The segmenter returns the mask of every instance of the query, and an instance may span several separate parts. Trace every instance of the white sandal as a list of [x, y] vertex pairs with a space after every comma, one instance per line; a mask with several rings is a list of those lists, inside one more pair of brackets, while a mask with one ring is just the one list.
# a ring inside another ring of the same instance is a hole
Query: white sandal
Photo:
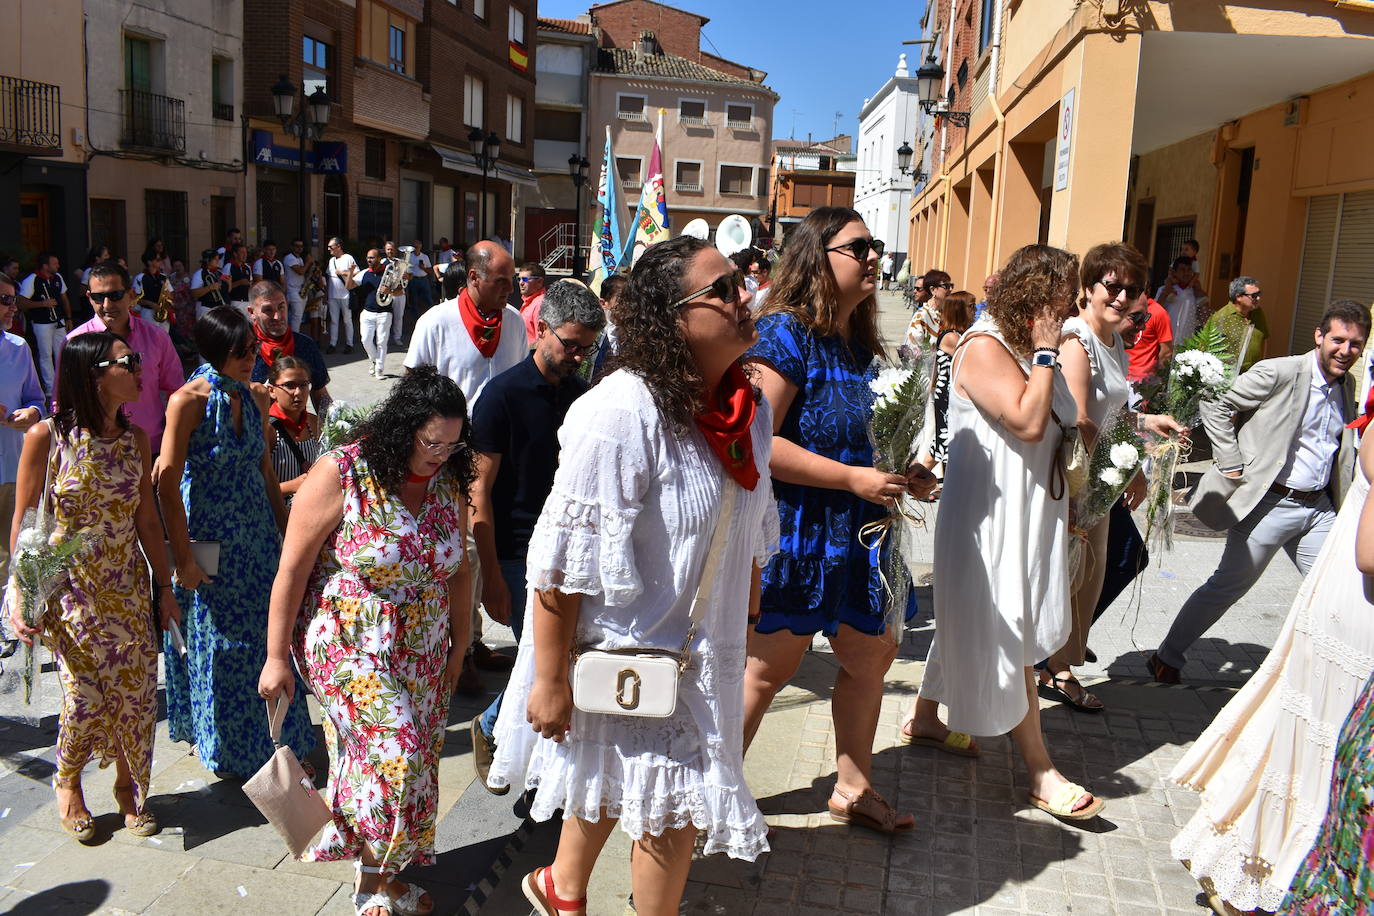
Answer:
[[[433, 906], [428, 910], [421, 909], [420, 899], [428, 893], [416, 883], [408, 883], [406, 892], [399, 897], [391, 897], [385, 889], [389, 880], [395, 879], [395, 875], [387, 875], [380, 866], [364, 866], [360, 860], [355, 860], [355, 868], [359, 873], [380, 874], [384, 876], [383, 891], [372, 894], [367, 904], [358, 905], [358, 898], [363, 896], [362, 892], [354, 893], [355, 905], [358, 909], [357, 916], [361, 916], [369, 906], [385, 906], [388, 913], [404, 916], [432, 916]], [[384, 897], [386, 901], [379, 903], [370, 899], [379, 896]]]
[[[395, 910], [395, 903], [385, 890], [385, 882], [382, 889], [375, 892], [367, 893], [360, 891], [355, 891], [352, 898], [356, 916], [366, 916], [368, 910], [378, 908], [383, 910], [390, 916], [394, 916]], [[364, 866], [360, 860], [355, 860], [355, 868], [358, 873], [383, 874], [381, 866]]]

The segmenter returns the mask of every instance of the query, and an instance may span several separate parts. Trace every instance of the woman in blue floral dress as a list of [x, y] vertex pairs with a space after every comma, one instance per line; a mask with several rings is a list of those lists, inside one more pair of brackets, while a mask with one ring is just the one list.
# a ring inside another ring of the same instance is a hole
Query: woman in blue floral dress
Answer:
[[815, 633], [826, 634], [840, 663], [831, 704], [836, 734], [838, 779], [829, 806], [833, 818], [884, 832], [912, 829], [912, 816], [897, 814], [871, 786], [872, 749], [887, 671], [897, 652], [896, 641], [884, 631], [883, 588], [872, 555], [857, 539], [862, 525], [881, 518], [903, 493], [929, 494], [935, 481], [924, 468], [914, 467], [910, 477], [875, 470], [867, 430], [874, 395], [869, 386], [872, 361], [883, 353], [877, 330], [875, 293], [878, 259], [869, 231], [855, 210], [826, 206], [813, 211], [796, 229], [758, 319], [759, 340], [746, 357], [775, 413], [771, 467], [780, 515], [781, 548], [763, 571], [760, 615], [750, 640], [745, 689], [745, 738], [747, 747], [774, 695], [794, 674]]
[[[187, 652], [184, 659], [166, 639], [166, 698], [171, 740], [192, 742], [204, 766], [212, 772], [245, 778], [254, 774], [275, 752], [256, 685], [266, 655], [266, 632], [269, 597], [278, 562], [286, 511], [265, 445], [267, 390], [249, 381], [257, 351], [250, 321], [234, 307], [219, 307], [204, 315], [196, 324], [196, 345], [207, 361], [169, 401], [167, 430], [154, 474], [176, 568], [176, 596], [185, 613], [184, 636]], [[302, 692], [298, 690], [283, 727], [283, 741], [303, 760], [316, 742]], [[220, 543], [218, 573], [211, 579], [197, 564], [190, 541], [211, 539]]]

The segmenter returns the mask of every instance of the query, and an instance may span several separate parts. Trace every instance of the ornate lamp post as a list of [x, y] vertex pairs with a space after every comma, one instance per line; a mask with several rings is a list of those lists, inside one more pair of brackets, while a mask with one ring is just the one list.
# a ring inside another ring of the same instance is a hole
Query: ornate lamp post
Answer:
[[330, 100], [323, 87], [319, 87], [307, 97], [301, 88], [302, 105], [293, 113], [298, 89], [283, 74], [271, 88], [275, 111], [287, 133], [298, 139], [298, 236], [306, 243], [308, 251], [310, 238], [308, 221], [306, 161], [305, 148], [307, 140], [317, 140], [323, 135], [330, 117]]
[[583, 279], [584, 267], [581, 244], [581, 221], [583, 216], [582, 205], [582, 188], [586, 181], [589, 162], [584, 156], [575, 153], [568, 158], [569, 173], [576, 190], [574, 233], [573, 278], [579, 280]]
[[478, 232], [478, 242], [485, 238], [486, 228], [487, 179], [490, 172], [495, 170], [500, 151], [500, 138], [493, 132], [484, 135], [480, 128], [474, 128], [470, 133], [468, 138], [473, 156], [482, 173], [480, 212], [480, 224]]

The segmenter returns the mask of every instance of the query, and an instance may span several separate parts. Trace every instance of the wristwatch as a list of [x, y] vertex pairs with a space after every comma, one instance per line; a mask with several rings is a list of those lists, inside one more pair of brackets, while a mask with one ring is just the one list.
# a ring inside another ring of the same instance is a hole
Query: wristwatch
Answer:
[[1055, 354], [1047, 349], [1034, 353], [1031, 363], [1032, 367], [1047, 367], [1053, 369], [1058, 368], [1059, 364]]

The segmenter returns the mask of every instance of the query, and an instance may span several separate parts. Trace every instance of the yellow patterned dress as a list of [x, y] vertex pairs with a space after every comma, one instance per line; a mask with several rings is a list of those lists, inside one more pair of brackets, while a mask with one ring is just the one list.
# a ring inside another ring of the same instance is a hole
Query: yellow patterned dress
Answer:
[[131, 769], [137, 805], [143, 806], [149, 786], [156, 718], [157, 651], [153, 631], [147, 567], [135, 526], [142, 461], [133, 429], [109, 441], [79, 429], [59, 441], [52, 471], [53, 512], [60, 533], [81, 532], [88, 550], [70, 573], [71, 587], [50, 610], [44, 637], [56, 653], [63, 692], [57, 744], [57, 776], [60, 784], [70, 784], [93, 757], [106, 767], [122, 754]]

